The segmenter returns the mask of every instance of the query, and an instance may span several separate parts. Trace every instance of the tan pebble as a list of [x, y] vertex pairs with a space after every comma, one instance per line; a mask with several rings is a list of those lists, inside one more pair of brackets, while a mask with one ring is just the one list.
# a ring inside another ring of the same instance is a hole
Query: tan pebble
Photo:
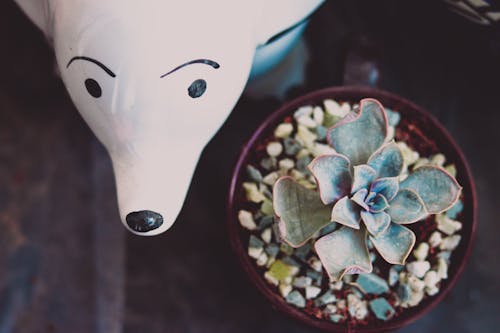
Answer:
[[460, 235], [453, 235], [443, 239], [441, 244], [440, 245], [440, 249], [443, 250], [453, 251], [459, 244], [461, 237]]
[[288, 158], [286, 158], [279, 161], [279, 167], [280, 169], [289, 170], [293, 168], [294, 168], [295, 164], [293, 160]]
[[272, 232], [271, 228], [267, 228], [261, 233], [261, 237], [264, 242], [268, 244], [269, 244], [271, 240]]
[[258, 227], [257, 226], [253, 218], [253, 214], [248, 211], [244, 210], [240, 210], [238, 213], [238, 218], [241, 225], [245, 228], [249, 230], [254, 230]]
[[442, 236], [440, 232], [438, 231], [434, 231], [429, 238], [428, 243], [429, 241], [430, 246], [434, 248], [440, 245], [442, 241]]
[[324, 113], [321, 107], [317, 106], [313, 108], [313, 118], [317, 125], [322, 125], [324, 120]]
[[292, 286], [288, 284], [281, 283], [279, 286], [279, 290], [282, 297], [286, 297], [292, 290]]
[[284, 139], [285, 138], [289, 137], [293, 131], [293, 125], [289, 123], [283, 123], [279, 125], [278, 126], [274, 132], [275, 137]]

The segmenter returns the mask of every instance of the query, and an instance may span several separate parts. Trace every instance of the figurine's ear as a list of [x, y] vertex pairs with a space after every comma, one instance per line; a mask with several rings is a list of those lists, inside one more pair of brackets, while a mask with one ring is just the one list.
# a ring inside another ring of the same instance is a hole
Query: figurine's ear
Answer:
[[52, 3], [51, 5], [52, 0], [15, 0], [20, 7], [25, 13], [46, 36], [47, 38], [51, 39], [50, 33], [51, 29], [51, 25], [52, 11], [51, 13]]
[[281, 0], [265, 1], [259, 1], [261, 4], [260, 12], [257, 12], [257, 20], [256, 24], [257, 30], [257, 45], [264, 45], [271, 39], [306, 19], [325, 1], [323, 0]]

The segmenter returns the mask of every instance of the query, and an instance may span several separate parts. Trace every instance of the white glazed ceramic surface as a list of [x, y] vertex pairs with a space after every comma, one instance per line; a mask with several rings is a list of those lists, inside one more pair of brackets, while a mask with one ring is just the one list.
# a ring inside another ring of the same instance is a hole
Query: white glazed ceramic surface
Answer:
[[[155, 235], [170, 229], [182, 207], [196, 164], [205, 145], [224, 122], [243, 91], [255, 58], [253, 73], [261, 73], [280, 60], [303, 28], [301, 22], [319, 6], [323, 0], [270, 0], [240, 1], [228, 0], [196, 1], [150, 0], [146, 1], [126, 0], [15, 0], [53, 44], [60, 73], [70, 95], [79, 111], [111, 156], [115, 173], [121, 220], [131, 232], [142, 235]], [[266, 45], [269, 39], [295, 25], [289, 36]]]

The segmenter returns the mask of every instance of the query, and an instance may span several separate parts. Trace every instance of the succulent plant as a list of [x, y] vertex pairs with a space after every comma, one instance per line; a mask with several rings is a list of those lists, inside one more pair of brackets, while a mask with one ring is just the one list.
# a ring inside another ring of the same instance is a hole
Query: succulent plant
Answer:
[[382, 257], [391, 264], [404, 264], [415, 243], [416, 235], [404, 225], [420, 221], [429, 215], [442, 212], [453, 206], [460, 196], [461, 188], [457, 181], [443, 168], [428, 165], [419, 167], [409, 174], [402, 175], [404, 164], [402, 153], [394, 141], [387, 142], [388, 124], [387, 115], [382, 105], [374, 99], [363, 99], [359, 106], [328, 130], [327, 141], [337, 154], [320, 155], [307, 166], [318, 184], [318, 191], [305, 188], [290, 177], [284, 176], [276, 181], [273, 191], [273, 204], [280, 235], [285, 242], [294, 247], [299, 247], [308, 241], [321, 229], [334, 222], [341, 224], [340, 228], [318, 239], [315, 244], [316, 251], [324, 267], [332, 280], [340, 280], [344, 274], [371, 272], [372, 266], [367, 245], [368, 238]]

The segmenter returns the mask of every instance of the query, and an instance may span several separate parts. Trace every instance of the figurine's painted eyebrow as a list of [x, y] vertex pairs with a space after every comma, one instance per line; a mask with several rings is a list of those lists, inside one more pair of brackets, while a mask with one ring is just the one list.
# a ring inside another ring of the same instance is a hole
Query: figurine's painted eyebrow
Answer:
[[74, 60], [83, 60], [91, 62], [97, 65], [103, 69], [107, 74], [114, 78], [116, 76], [110, 69], [100, 62], [92, 58], [83, 56], [75, 56], [69, 61], [66, 67], [68, 68]]
[[170, 71], [160, 76], [160, 78], [163, 78], [168, 75], [188, 65], [199, 63], [208, 65], [214, 68], [214, 69], [218, 69], [220, 66], [218, 63], [212, 60], [206, 59], [199, 59], [195, 60], [189, 61], [183, 64], [178, 66]]

